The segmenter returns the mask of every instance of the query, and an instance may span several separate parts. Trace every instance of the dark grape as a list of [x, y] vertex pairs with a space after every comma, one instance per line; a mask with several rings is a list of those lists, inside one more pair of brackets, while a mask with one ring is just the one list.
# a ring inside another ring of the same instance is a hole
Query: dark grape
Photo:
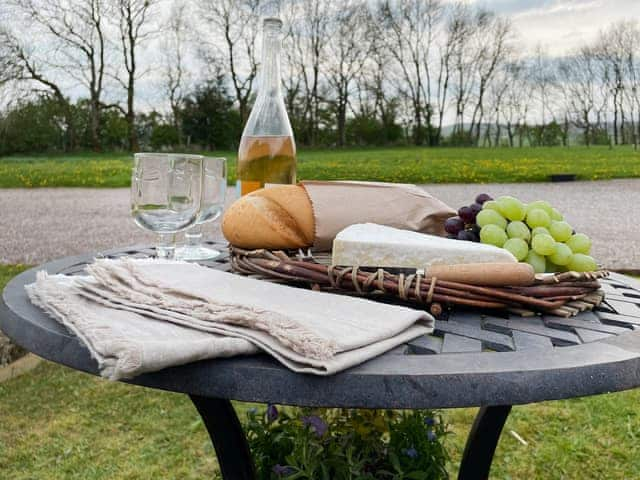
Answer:
[[451, 239], [457, 239], [457, 234], [447, 234], [446, 238]]
[[465, 230], [458, 232], [457, 239], [459, 240], [470, 241], [474, 241], [475, 237], [473, 233]]
[[468, 231], [468, 236], [471, 242], [480, 242], [479, 234], [477, 234], [472, 231]]
[[482, 209], [483, 208], [481, 204], [477, 203], [473, 203], [475, 204], [470, 205], [471, 210], [473, 211], [476, 216]]
[[478, 224], [474, 224], [470, 226], [469, 230], [473, 233], [479, 238], [479, 234], [481, 229]]
[[483, 194], [480, 194], [476, 197], [475, 202], [481, 205], [485, 203], [486, 201], [493, 200], [493, 198], [489, 195], [485, 193], [481, 193]]
[[470, 224], [475, 223], [477, 212], [474, 212], [474, 211], [471, 207], [467, 206], [463, 207], [462, 207], [458, 210], [458, 214], [460, 218], [465, 222], [463, 223]]
[[445, 221], [444, 227], [446, 232], [450, 234], [456, 235], [462, 230], [464, 230], [465, 224], [461, 218], [457, 217], [451, 217]]

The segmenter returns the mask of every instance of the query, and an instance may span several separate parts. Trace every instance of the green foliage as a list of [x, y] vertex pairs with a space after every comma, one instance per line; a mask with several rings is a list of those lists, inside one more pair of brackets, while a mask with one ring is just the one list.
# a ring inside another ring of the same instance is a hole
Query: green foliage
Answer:
[[391, 145], [400, 143], [403, 139], [403, 134], [402, 127], [394, 123], [386, 125], [381, 121], [371, 116], [361, 116], [348, 119], [346, 127], [347, 143], [351, 145]]
[[197, 87], [193, 94], [184, 100], [182, 111], [183, 131], [191, 144], [195, 144], [209, 150], [224, 149], [237, 145], [241, 134], [241, 123], [238, 112], [233, 108], [233, 102], [227, 93], [221, 78], [216, 81], [207, 82]]
[[440, 415], [430, 411], [401, 412], [389, 410], [363, 410], [335, 409], [317, 410], [293, 408], [278, 410], [273, 404], [263, 412], [253, 409], [248, 411], [246, 431], [258, 471], [258, 478], [262, 480], [275, 480], [281, 478], [315, 480], [367, 480], [384, 479], [397, 480], [408, 479], [423, 480], [448, 478], [446, 467], [448, 456], [443, 441], [448, 432]]
[[539, 146], [550, 147], [562, 145], [562, 140], [564, 136], [564, 133], [561, 127], [555, 120], [546, 125], [538, 125], [530, 128], [532, 146], [541, 147]]
[[162, 150], [179, 144], [180, 140], [179, 130], [173, 125], [162, 124], [155, 127], [152, 131], [150, 138], [150, 144], [154, 150]]
[[11, 153], [23, 153], [37, 151], [63, 151], [65, 146], [65, 131], [63, 117], [63, 109], [57, 101], [45, 97], [41, 97], [31, 102], [21, 102], [4, 116], [0, 116], [0, 155]]

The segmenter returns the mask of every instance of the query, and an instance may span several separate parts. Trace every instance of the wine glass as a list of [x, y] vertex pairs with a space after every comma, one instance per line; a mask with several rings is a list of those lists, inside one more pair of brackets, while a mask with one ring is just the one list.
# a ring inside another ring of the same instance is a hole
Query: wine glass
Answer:
[[156, 252], [158, 258], [173, 259], [175, 251], [174, 234], [195, 225], [200, 210], [203, 170], [203, 157], [198, 155], [147, 153], [134, 154], [131, 190], [131, 211], [136, 224], [144, 229], [156, 232], [159, 236]]
[[204, 157], [203, 162], [202, 190], [199, 213], [195, 225], [185, 232], [185, 245], [176, 250], [176, 258], [181, 260], [194, 261], [210, 260], [219, 256], [220, 251], [204, 246], [202, 242], [203, 237], [202, 228], [203, 223], [216, 221], [221, 215], [224, 208], [227, 186], [227, 179], [226, 158], [220, 158]]

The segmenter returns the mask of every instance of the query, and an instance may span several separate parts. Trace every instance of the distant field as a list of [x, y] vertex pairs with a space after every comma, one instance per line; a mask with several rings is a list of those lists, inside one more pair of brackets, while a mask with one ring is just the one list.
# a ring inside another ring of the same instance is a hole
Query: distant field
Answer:
[[[300, 180], [311, 179], [333, 180], [348, 179], [420, 183], [545, 182], [551, 173], [574, 173], [582, 180], [640, 177], [640, 153], [631, 147], [618, 147], [612, 150], [607, 147], [535, 148], [407, 148], [323, 150], [303, 150], [299, 153], [298, 176]], [[59, 156], [16, 156], [0, 158], [0, 188], [27, 187], [127, 187], [130, 181], [131, 154], [118, 153], [88, 153]], [[205, 152], [230, 158], [230, 183], [235, 182], [235, 152]]]

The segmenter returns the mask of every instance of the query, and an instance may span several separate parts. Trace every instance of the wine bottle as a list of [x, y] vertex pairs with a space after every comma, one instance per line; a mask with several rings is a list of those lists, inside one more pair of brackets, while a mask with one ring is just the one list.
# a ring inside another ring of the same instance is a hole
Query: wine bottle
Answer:
[[265, 18], [263, 25], [263, 46], [260, 82], [258, 95], [242, 135], [238, 154], [237, 187], [239, 195], [245, 195], [268, 184], [296, 184], [296, 147], [290, 122], [286, 110], [281, 87], [280, 60], [282, 21], [276, 18]]

